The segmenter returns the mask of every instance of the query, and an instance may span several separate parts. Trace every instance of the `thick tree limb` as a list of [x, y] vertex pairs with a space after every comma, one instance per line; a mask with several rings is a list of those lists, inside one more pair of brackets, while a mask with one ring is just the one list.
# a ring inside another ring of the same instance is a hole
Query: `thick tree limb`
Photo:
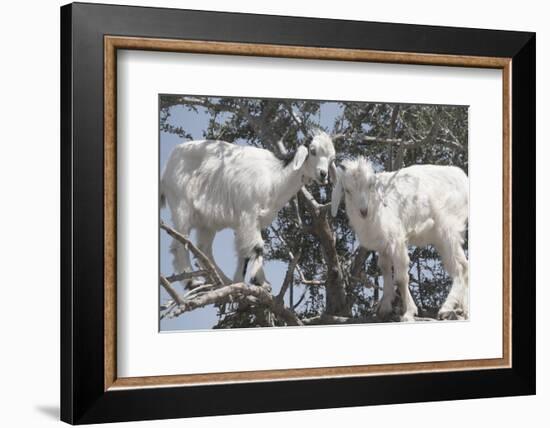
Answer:
[[342, 324], [352, 324], [367, 323], [371, 323], [375, 322], [374, 317], [364, 318], [365, 317], [357, 318], [340, 316], [336, 316], [324, 313], [324, 314], [317, 316], [309, 318], [303, 319], [302, 322], [306, 325], [319, 325]]
[[185, 272], [177, 274], [174, 274], [165, 278], [171, 283], [200, 276], [209, 276], [209, 272], [206, 270], [196, 270], [198, 271], [189, 272]]
[[[351, 317], [335, 316], [324, 313], [324, 314], [309, 318], [302, 319], [303, 325], [324, 325], [347, 324], [360, 324], [371, 323], [392, 322], [392, 320], [380, 320], [374, 315], [366, 317]], [[435, 318], [425, 317], [415, 316], [414, 319], [417, 322], [424, 322], [439, 321]], [[397, 318], [394, 322], [400, 322]]]
[[329, 211], [331, 205], [330, 203], [322, 204], [318, 203], [312, 194], [304, 187], [300, 188], [300, 192], [305, 199], [307, 207], [317, 216]]
[[229, 298], [243, 297], [250, 296], [256, 298], [258, 302], [266, 306], [279, 318], [289, 325], [298, 326], [303, 324], [300, 320], [294, 313], [279, 302], [266, 290], [261, 286], [248, 285], [244, 283], [234, 283], [201, 294], [191, 299], [186, 299], [180, 303], [178, 307], [174, 310], [173, 315], [177, 316], [182, 313], [191, 311], [195, 309], [226, 300]]
[[342, 271], [338, 257], [335, 237], [331, 225], [328, 220], [327, 215], [327, 210], [323, 205], [319, 204], [307, 189], [306, 190], [303, 186], [298, 195], [305, 203], [312, 216], [312, 227], [309, 232], [313, 234], [319, 239], [323, 256], [327, 266], [327, 273], [325, 285], [326, 289], [326, 313], [333, 315], [347, 315], [349, 311]]
[[306, 202], [306, 206], [317, 215], [319, 214], [318, 210], [319, 210], [320, 205], [315, 199], [311, 193], [304, 187], [300, 188], [300, 192]]

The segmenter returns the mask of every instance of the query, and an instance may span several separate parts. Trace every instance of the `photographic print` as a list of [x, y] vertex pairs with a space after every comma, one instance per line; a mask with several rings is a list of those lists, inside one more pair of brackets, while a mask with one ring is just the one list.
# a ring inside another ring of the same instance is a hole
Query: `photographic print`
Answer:
[[61, 236], [60, 292], [61, 420], [75, 424], [129, 421], [525, 395], [536, 393], [535, 278], [535, 33], [463, 28], [77, 3], [61, 8]]
[[194, 95], [160, 94], [159, 99], [159, 252], [160, 270], [159, 293], [159, 331], [268, 327], [331, 325], [390, 322], [435, 322], [469, 319], [468, 246], [468, 106], [371, 102], [250, 98]]

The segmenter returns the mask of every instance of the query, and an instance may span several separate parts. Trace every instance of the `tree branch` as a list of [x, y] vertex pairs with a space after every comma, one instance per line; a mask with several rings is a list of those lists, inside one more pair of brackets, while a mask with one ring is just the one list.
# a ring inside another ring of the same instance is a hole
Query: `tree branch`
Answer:
[[294, 278], [294, 272], [297, 266], [302, 254], [302, 248], [299, 249], [296, 255], [293, 255], [291, 251], [288, 251], [291, 258], [284, 280], [279, 293], [276, 298], [276, 301], [283, 302], [284, 296], [291, 285]]
[[173, 315], [177, 316], [185, 312], [188, 312], [198, 308], [223, 301], [229, 298], [242, 297], [250, 296], [256, 298], [260, 303], [265, 305], [277, 316], [282, 320], [289, 325], [297, 326], [304, 325], [301, 321], [294, 313], [279, 302], [265, 289], [260, 286], [248, 285], [244, 283], [234, 283], [203, 293], [191, 299], [186, 299], [181, 302], [178, 307], [174, 310]]
[[297, 266], [296, 269], [300, 277], [300, 282], [305, 285], [315, 286], [319, 286], [324, 285], [324, 282], [319, 280], [310, 280], [306, 279], [304, 274], [300, 266]]
[[209, 272], [206, 270], [196, 270], [198, 271], [189, 272], [185, 272], [177, 274], [174, 274], [165, 278], [171, 283], [200, 276], [209, 276]]
[[[302, 319], [303, 325], [323, 325], [346, 324], [359, 324], [372, 323], [391, 322], [386, 320], [380, 320], [374, 315], [362, 317], [350, 317], [338, 316], [330, 315], [325, 313], [320, 315], [309, 318]], [[426, 322], [437, 321], [437, 318], [415, 316], [414, 319], [417, 322]], [[401, 322], [397, 320], [393, 322]]]
[[277, 143], [269, 125], [269, 120], [272, 119], [273, 113], [277, 110], [278, 104], [273, 100], [268, 100], [259, 117], [251, 114], [246, 103], [239, 99], [237, 103], [241, 115], [245, 117], [254, 131], [255, 134], [260, 138], [262, 142], [274, 148], [277, 144]]
[[314, 280], [310, 280], [306, 279], [302, 270], [299, 264], [299, 260], [301, 255], [302, 249], [300, 246], [299, 250], [299, 254], [295, 257], [289, 249], [290, 248], [288, 244], [281, 234], [279, 230], [272, 226], [271, 228], [273, 232], [281, 242], [283, 244], [287, 247], [287, 251], [290, 259], [293, 261], [296, 259], [296, 263], [292, 270], [292, 271], [296, 270], [300, 277], [300, 282], [306, 285], [323, 285], [325, 282]]
[[330, 223], [327, 218], [327, 207], [318, 203], [308, 190], [302, 187], [298, 195], [302, 198], [311, 214], [312, 218], [312, 228], [308, 231], [317, 237], [321, 246], [321, 250], [327, 266], [327, 272], [325, 285], [326, 289], [326, 312], [333, 315], [347, 315], [350, 309], [347, 306], [347, 300], [342, 271], [339, 261], [336, 246], [336, 240]]
[[301, 130], [304, 136], [307, 136], [309, 133], [307, 128], [304, 122], [295, 112], [291, 103], [285, 102], [284, 105], [288, 112], [291, 118], [295, 123], [297, 127]]
[[319, 215], [319, 211], [320, 205], [315, 199], [311, 193], [310, 193], [304, 185], [300, 190], [300, 192], [303, 196], [307, 204], [308, 208], [312, 211], [317, 215]]
[[210, 259], [197, 247], [186, 237], [174, 229], [168, 226], [162, 221], [160, 224], [161, 229], [165, 230], [170, 236], [178, 241], [192, 252], [195, 256], [203, 268], [207, 271], [209, 276], [216, 286], [223, 285], [226, 283], [222, 279], [223, 273], [219, 273], [218, 269]]
[[370, 323], [375, 322], [373, 317], [358, 317], [358, 318], [330, 315], [325, 313], [320, 315], [309, 318], [303, 319], [302, 321], [304, 325], [310, 325], [345, 324], [349, 324]]
[[184, 302], [182, 298], [181, 297], [172, 286], [171, 284], [164, 276], [160, 275], [160, 283], [170, 296], [178, 305], [182, 305]]
[[368, 250], [361, 246], [358, 251], [351, 268], [350, 273], [352, 277], [358, 277], [360, 273], [364, 270], [364, 265], [366, 260], [368, 256]]
[[297, 196], [292, 198], [292, 203], [294, 207], [295, 210], [297, 223], [300, 228], [304, 225], [303, 224], [301, 217], [299, 204]]

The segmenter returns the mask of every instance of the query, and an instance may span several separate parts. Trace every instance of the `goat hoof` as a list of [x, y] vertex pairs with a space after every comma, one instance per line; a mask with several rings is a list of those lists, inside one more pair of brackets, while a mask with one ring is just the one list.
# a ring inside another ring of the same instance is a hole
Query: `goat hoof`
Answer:
[[415, 315], [413, 314], [405, 314], [401, 316], [400, 321], [403, 322], [414, 322], [415, 320]]
[[259, 286], [270, 285], [269, 283], [264, 280], [261, 280], [255, 276], [250, 278], [250, 282], [252, 285]]
[[460, 307], [455, 310], [455, 312], [456, 314], [459, 319], [466, 319], [467, 317], [467, 313], [463, 310], [464, 309]]
[[195, 279], [191, 279], [193, 280], [187, 280], [182, 282], [182, 283], [184, 290], [192, 290], [198, 287], [203, 284], [202, 282]]
[[454, 310], [457, 320], [467, 320], [468, 318], [468, 313], [461, 308], [460, 307]]
[[459, 318], [457, 313], [453, 310], [440, 310], [438, 314], [438, 319], [441, 320], [458, 320]]

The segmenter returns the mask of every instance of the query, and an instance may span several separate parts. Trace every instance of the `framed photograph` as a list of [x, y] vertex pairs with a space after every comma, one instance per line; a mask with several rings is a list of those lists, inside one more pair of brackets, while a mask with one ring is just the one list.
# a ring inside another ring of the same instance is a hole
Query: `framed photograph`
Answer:
[[535, 37], [534, 33], [87, 4], [76, 4], [61, 7], [62, 166], [61, 419], [75, 424], [535, 394]]

